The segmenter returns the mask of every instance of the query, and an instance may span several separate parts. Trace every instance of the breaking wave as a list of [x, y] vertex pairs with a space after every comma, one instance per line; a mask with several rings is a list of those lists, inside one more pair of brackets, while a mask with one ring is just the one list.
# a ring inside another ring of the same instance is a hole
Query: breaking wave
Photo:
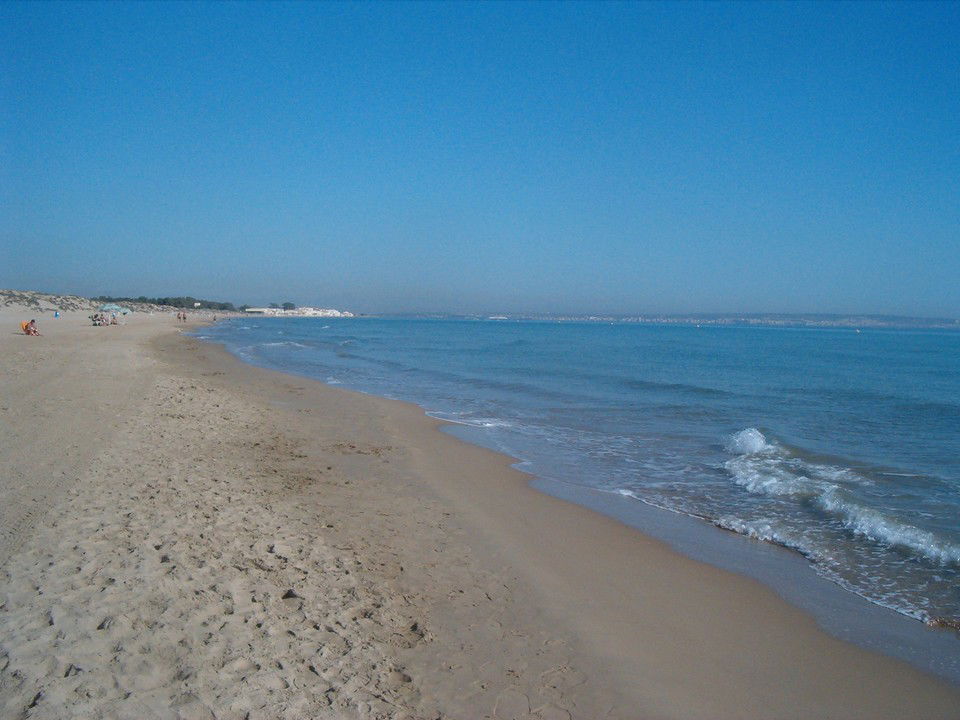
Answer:
[[857, 536], [866, 538], [889, 547], [898, 548], [923, 557], [938, 564], [960, 566], [960, 546], [944, 541], [933, 533], [903, 522], [875, 509], [869, 508], [852, 501], [840, 487], [826, 489], [816, 500], [817, 505], [825, 511], [839, 517], [844, 527]]
[[[868, 478], [848, 468], [809, 462], [792, 454], [787, 448], [767, 438], [757, 428], [747, 428], [732, 436], [725, 447], [737, 456], [723, 463], [734, 482], [751, 493], [806, 504], [834, 518], [848, 533], [941, 565], [960, 565], [960, 546], [946, 541], [935, 534], [857, 501], [854, 495], [855, 490], [872, 484]], [[745, 535], [794, 548], [809, 556], [818, 554], [813, 548], [767, 523], [746, 523], [729, 516], [717, 520], [718, 525]]]

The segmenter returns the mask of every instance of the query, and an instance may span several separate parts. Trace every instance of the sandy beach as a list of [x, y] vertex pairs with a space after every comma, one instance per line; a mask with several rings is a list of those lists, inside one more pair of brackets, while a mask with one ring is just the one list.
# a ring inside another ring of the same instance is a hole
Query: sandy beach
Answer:
[[41, 317], [39, 339], [15, 333], [26, 311], [7, 307], [0, 318], [0, 718], [584, 718], [957, 718], [960, 690], [895, 660], [838, 641], [760, 583], [680, 556], [663, 544], [608, 518], [533, 490], [507, 457], [457, 441], [417, 407], [243, 365], [220, 348], [185, 336], [172, 315], [134, 313], [122, 327], [91, 327], [83, 312]]

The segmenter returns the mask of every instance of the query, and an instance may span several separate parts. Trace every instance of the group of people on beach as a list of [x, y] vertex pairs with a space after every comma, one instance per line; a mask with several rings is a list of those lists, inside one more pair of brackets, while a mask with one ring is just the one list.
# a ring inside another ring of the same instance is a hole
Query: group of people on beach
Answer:
[[187, 313], [184, 311], [182, 311], [177, 313], [177, 318], [178, 322], [187, 322]]
[[36, 320], [32, 319], [29, 321], [24, 321], [20, 323], [21, 330], [25, 335], [40, 336], [40, 333], [37, 327]]
[[118, 323], [117, 317], [115, 313], [110, 314], [109, 316], [105, 313], [96, 313], [89, 316], [94, 326], [117, 325]]

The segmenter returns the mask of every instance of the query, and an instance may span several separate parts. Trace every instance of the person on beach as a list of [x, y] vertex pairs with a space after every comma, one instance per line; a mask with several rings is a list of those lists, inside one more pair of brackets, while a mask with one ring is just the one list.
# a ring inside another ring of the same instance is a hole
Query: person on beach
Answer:
[[36, 320], [32, 318], [29, 322], [25, 321], [21, 323], [21, 329], [25, 335], [40, 336], [39, 331], [36, 325]]

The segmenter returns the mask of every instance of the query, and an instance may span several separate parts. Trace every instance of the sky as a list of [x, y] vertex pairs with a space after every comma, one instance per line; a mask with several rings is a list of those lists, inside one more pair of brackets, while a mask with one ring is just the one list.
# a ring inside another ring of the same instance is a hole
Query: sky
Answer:
[[286, 301], [366, 312], [538, 312], [589, 313], [784, 312], [877, 313], [960, 317], [960, 3], [830, 4], [405, 3], [7, 4], [0, 4], [0, 287], [98, 295], [186, 296], [251, 304]]

